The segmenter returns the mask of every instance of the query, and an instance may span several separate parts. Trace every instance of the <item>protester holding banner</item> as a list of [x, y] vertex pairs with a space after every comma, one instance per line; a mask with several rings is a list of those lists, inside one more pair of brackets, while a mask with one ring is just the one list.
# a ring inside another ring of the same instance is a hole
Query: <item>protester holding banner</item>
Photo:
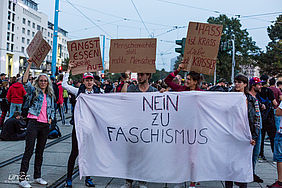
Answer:
[[177, 70], [172, 73], [169, 74], [165, 79], [165, 83], [174, 91], [190, 91], [194, 90], [198, 91], [202, 91], [200, 88], [201, 83], [203, 79], [203, 76], [198, 73], [197, 73], [193, 71], [189, 72], [189, 73], [187, 76], [186, 82], [184, 83], [184, 87], [183, 85], [179, 85], [173, 82], [173, 80], [178, 74], [181, 70], [184, 70], [184, 65], [182, 62], [177, 69]]
[[[32, 64], [31, 60], [28, 60], [29, 64], [23, 78], [23, 82], [27, 87], [34, 87], [34, 88], [34, 92], [27, 94], [32, 96], [29, 109], [27, 118], [29, 119], [27, 127], [25, 152], [22, 159], [20, 171], [19, 185], [22, 187], [31, 187], [31, 186], [26, 179], [27, 172], [29, 167], [29, 163], [32, 156], [34, 149], [35, 141], [37, 138], [34, 167], [34, 178], [35, 182], [46, 186], [47, 182], [41, 178], [41, 169], [43, 158], [43, 154], [49, 131], [49, 126], [54, 118], [54, 100], [55, 96], [52, 87], [52, 82], [46, 74], [40, 74], [35, 81], [34, 86], [32, 86], [28, 80], [29, 71]], [[32, 91], [33, 89], [29, 89], [28, 91]]]
[[[77, 88], [67, 83], [68, 82], [69, 74], [73, 66], [74, 65], [70, 63], [67, 71], [63, 78], [62, 87], [68, 91], [70, 93], [78, 97], [80, 93], [91, 94], [96, 93], [100, 93], [100, 88], [99, 88], [95, 85], [94, 84], [94, 77], [92, 73], [85, 73], [83, 76], [83, 84], [81, 84], [79, 88]], [[68, 160], [68, 165], [67, 174], [66, 187], [72, 187], [72, 175], [75, 163], [75, 161], [78, 155], [78, 145], [76, 135], [75, 124], [74, 124], [72, 132], [72, 148], [71, 153]], [[85, 183], [86, 186], [91, 187], [95, 187], [95, 186], [90, 177], [91, 176], [86, 176]], [[75, 116], [71, 117], [74, 118], [74, 117]]]
[[[181, 70], [184, 70], [185, 66], [182, 62], [178, 67], [177, 70], [167, 76], [164, 81], [170, 87], [172, 91], [194, 91], [192, 90], [198, 91], [202, 91], [200, 88], [201, 83], [203, 79], [203, 76], [200, 74], [193, 71], [189, 72], [187, 76], [187, 78], [183, 86], [175, 83], [173, 80], [178, 74]], [[191, 182], [190, 184], [190, 188], [195, 187], [196, 182]]]
[[[150, 87], [149, 81], [151, 77], [151, 73], [138, 73], [138, 78], [137, 76], [138, 82], [138, 84], [136, 85], [132, 84], [129, 86], [128, 87], [129, 83], [128, 82], [124, 82], [122, 90], [126, 92], [125, 89], [127, 89], [127, 92], [155, 92], [159, 91], [155, 88], [151, 86]], [[126, 183], [122, 186], [120, 187], [123, 188], [132, 188], [132, 186], [133, 180], [127, 179], [126, 178]], [[142, 188], [147, 188], [146, 183], [147, 182], [138, 181], [139, 187]]]
[[[255, 162], [257, 159], [259, 152], [256, 150], [260, 148], [260, 133], [259, 135], [261, 121], [261, 117], [259, 109], [259, 104], [257, 99], [250, 94], [249, 95], [248, 88], [248, 79], [246, 76], [242, 75], [237, 75], [234, 82], [235, 84], [235, 89], [234, 87], [235, 92], [241, 92], [245, 94], [247, 98], [248, 115], [250, 130], [252, 135], [252, 139], [250, 142], [251, 145], [256, 145], [256, 149], [254, 146], [252, 159], [253, 161], [253, 171], [255, 168]], [[226, 181], [225, 183], [225, 187], [228, 188], [232, 188], [233, 186], [233, 182], [231, 181]], [[241, 188], [245, 188], [247, 187], [247, 183], [234, 183], [237, 185]], [[255, 172], [254, 175], [255, 177]]]

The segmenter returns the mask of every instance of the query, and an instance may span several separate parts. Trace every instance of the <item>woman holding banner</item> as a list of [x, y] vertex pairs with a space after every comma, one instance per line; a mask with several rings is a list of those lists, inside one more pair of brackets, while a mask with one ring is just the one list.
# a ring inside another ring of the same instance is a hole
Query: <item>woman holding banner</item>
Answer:
[[29, 64], [23, 78], [23, 83], [29, 88], [34, 88], [27, 91], [34, 91], [27, 94], [32, 96], [30, 102], [29, 100], [28, 121], [26, 135], [26, 142], [25, 151], [22, 159], [20, 171], [19, 184], [22, 187], [27, 188], [31, 187], [27, 180], [27, 172], [29, 167], [29, 163], [33, 153], [35, 142], [36, 139], [37, 141], [35, 152], [34, 173], [34, 178], [35, 182], [42, 185], [46, 185], [48, 183], [43, 179], [41, 177], [41, 168], [43, 160], [43, 154], [49, 131], [49, 126], [54, 118], [54, 99], [55, 97], [52, 86], [52, 83], [47, 74], [40, 74], [36, 80], [33, 86], [28, 82], [28, 78], [29, 72], [32, 62], [28, 60]]
[[192, 71], [188, 73], [187, 78], [184, 84], [185, 85], [180, 85], [173, 82], [173, 79], [177, 76], [180, 71], [184, 69], [184, 65], [182, 62], [177, 69], [177, 70], [171, 73], [166, 77], [164, 81], [172, 90], [173, 91], [194, 91], [192, 90], [198, 91], [202, 91], [200, 88], [201, 83], [203, 79], [203, 76], [200, 74], [196, 72]]
[[[248, 90], [248, 79], [246, 76], [242, 75], [237, 75], [234, 80], [235, 85], [235, 89], [234, 87], [235, 92], [241, 92], [245, 94], [247, 98], [248, 116], [249, 121], [249, 125], [252, 137], [250, 144], [254, 146], [254, 144], [256, 148], [260, 148], [260, 140], [259, 136], [260, 126], [261, 120], [258, 100], [251, 95]], [[259, 152], [255, 152], [256, 149], [254, 147], [252, 161], [253, 159], [253, 171], [255, 168], [255, 162], [258, 156]], [[232, 188], [233, 186], [233, 182], [231, 181], [226, 181], [225, 183], [225, 187], [228, 188]], [[247, 188], [247, 183], [241, 183], [235, 182], [235, 184], [239, 186], [241, 188]]]
[[[196, 72], [192, 71], [188, 73], [186, 80], [184, 84], [185, 85], [180, 85], [174, 82], [173, 80], [178, 74], [181, 70], [184, 70], [184, 64], [182, 63], [178, 66], [177, 70], [171, 73], [165, 78], [165, 82], [172, 90], [173, 91], [204, 91], [200, 89], [200, 86], [203, 79], [203, 76], [200, 74]], [[189, 188], [194, 188], [196, 184], [195, 182], [191, 182]], [[177, 188], [178, 186], [178, 185], [174, 187]]]
[[[62, 87], [68, 91], [70, 93], [76, 96], [77, 98], [81, 93], [90, 94], [97, 93], [101, 93], [99, 88], [95, 85], [94, 84], [94, 77], [92, 73], [87, 73], [83, 74], [83, 84], [81, 84], [79, 88], [73, 87], [74, 86], [68, 84], [67, 81], [68, 83], [69, 74], [73, 66], [71, 63], [70, 63], [67, 71], [63, 78]], [[78, 145], [76, 135], [75, 126], [75, 122], [73, 127], [72, 134], [72, 148], [71, 153], [68, 160], [67, 179], [65, 188], [66, 187], [72, 187], [72, 175], [75, 163], [75, 161], [78, 155]], [[91, 176], [86, 176], [85, 183], [86, 187], [95, 187], [95, 186], [90, 177]], [[74, 114], [73, 117], [71, 118], [74, 118]]]

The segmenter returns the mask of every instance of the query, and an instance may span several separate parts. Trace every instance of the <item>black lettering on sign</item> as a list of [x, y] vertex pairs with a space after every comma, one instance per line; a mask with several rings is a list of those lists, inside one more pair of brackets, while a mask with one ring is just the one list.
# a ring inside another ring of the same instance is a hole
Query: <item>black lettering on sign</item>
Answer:
[[139, 139], [137, 135], [132, 132], [133, 130], [137, 130], [138, 132], [138, 128], [137, 127], [133, 127], [129, 130], [129, 134], [137, 139], [135, 140], [137, 141], [132, 141], [129, 137], [128, 140], [132, 143], [138, 143], [139, 141]]
[[119, 135], [122, 135], [126, 141], [127, 143], [128, 141], [121, 127], [120, 127], [117, 132], [116, 139], [117, 142]]
[[[143, 95], [142, 104], [143, 102], [142, 110], [144, 111], [148, 110], [157, 111], [168, 110], [170, 109], [170, 105], [175, 111], [178, 111], [179, 107], [179, 97], [177, 94], [176, 96], [174, 95], [171, 96], [167, 95], [164, 95], [160, 96], [152, 96], [151, 99], [147, 98], [144, 96]], [[162, 98], [162, 100], [159, 99]]]
[[200, 130], [199, 133], [200, 137], [204, 138], [205, 141], [204, 142], [196, 141], [200, 144], [206, 144], [208, 141], [208, 137], [202, 134], [203, 131], [207, 131], [207, 128], [204, 128]]

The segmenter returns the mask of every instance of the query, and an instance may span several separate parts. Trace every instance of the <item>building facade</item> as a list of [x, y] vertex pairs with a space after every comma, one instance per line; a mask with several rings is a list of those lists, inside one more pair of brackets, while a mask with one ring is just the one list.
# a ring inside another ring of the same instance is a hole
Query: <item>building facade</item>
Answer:
[[[38, 5], [35, 1], [31, 0], [1, 0], [0, 3], [0, 70], [1, 73], [6, 73], [8, 77], [14, 76], [19, 73], [21, 74], [24, 72], [26, 65], [26, 60], [28, 56], [26, 52], [26, 49], [31, 41], [35, 35], [37, 31], [41, 31], [45, 40], [49, 43], [52, 48], [53, 41], [53, 29], [50, 22], [48, 22], [48, 16], [43, 13], [38, 11]], [[58, 39], [58, 52], [57, 65], [59, 66], [64, 59], [68, 57], [66, 41], [68, 40], [67, 35], [67, 31], [60, 29]], [[51, 50], [39, 70], [32, 66], [32, 72], [42, 72], [42, 70], [50, 70], [50, 64], [52, 60], [52, 50]]]

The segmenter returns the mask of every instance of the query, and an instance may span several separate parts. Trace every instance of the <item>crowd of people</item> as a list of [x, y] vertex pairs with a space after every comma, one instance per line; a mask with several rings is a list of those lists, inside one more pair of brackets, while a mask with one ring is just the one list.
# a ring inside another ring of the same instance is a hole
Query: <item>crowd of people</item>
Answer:
[[[48, 183], [41, 176], [41, 169], [45, 145], [51, 130], [57, 125], [56, 111], [58, 111], [62, 120], [62, 124], [66, 125], [65, 114], [69, 112], [68, 103], [71, 103], [72, 120], [70, 121], [73, 126], [72, 133], [72, 147], [67, 166], [67, 176], [66, 187], [72, 187], [72, 174], [78, 153], [78, 149], [74, 119], [74, 109], [77, 97], [82, 93], [90, 94], [95, 93], [134, 92], [168, 92], [172, 91], [179, 92], [183, 91], [240, 92], [245, 93], [248, 110], [249, 125], [252, 137], [250, 144], [254, 146], [252, 159], [254, 182], [263, 183], [263, 177], [259, 177], [256, 173], [256, 162], [259, 160], [266, 160], [264, 153], [264, 141], [267, 133], [270, 142], [274, 160], [277, 164], [278, 180], [268, 187], [282, 187], [282, 148], [281, 144], [282, 134], [281, 124], [282, 106], [282, 80], [277, 82], [277, 78], [270, 78], [265, 75], [259, 77], [248, 78], [241, 74], [237, 75], [234, 80], [234, 84], [226, 83], [225, 79], [219, 79], [218, 83], [214, 86], [204, 81], [203, 75], [193, 71], [189, 72], [184, 80], [178, 73], [184, 70], [184, 65], [180, 64], [178, 68], [164, 79], [154, 83], [150, 83], [151, 73], [138, 73], [137, 80], [132, 80], [128, 72], [122, 73], [118, 81], [105, 80], [101, 82], [100, 77], [91, 73], [84, 73], [81, 80], [71, 80], [69, 77], [73, 64], [69, 65], [68, 69], [64, 75], [59, 75], [57, 79], [46, 74], [41, 74], [36, 78], [31, 77], [29, 73], [32, 62], [28, 60], [29, 64], [22, 78], [19, 74], [7, 81], [5, 73], [0, 74], [0, 89], [1, 107], [0, 128], [2, 129], [0, 137], [3, 140], [21, 140], [25, 139], [26, 143], [25, 150], [20, 169], [20, 180], [19, 185], [22, 187], [31, 187], [26, 178], [29, 167], [29, 163], [35, 146], [35, 142], [37, 142], [35, 152], [34, 179], [39, 184], [45, 185]], [[226, 181], [224, 186], [228, 188], [232, 188], [234, 183], [241, 188], [247, 187], [247, 183]], [[85, 177], [85, 185], [89, 187], [95, 187], [94, 181], [89, 177]], [[133, 180], [127, 179], [121, 188], [132, 188]], [[146, 188], [146, 182], [137, 181], [139, 188]], [[189, 187], [195, 187], [198, 182], [191, 182]], [[7, 114], [9, 118], [5, 121]]]

